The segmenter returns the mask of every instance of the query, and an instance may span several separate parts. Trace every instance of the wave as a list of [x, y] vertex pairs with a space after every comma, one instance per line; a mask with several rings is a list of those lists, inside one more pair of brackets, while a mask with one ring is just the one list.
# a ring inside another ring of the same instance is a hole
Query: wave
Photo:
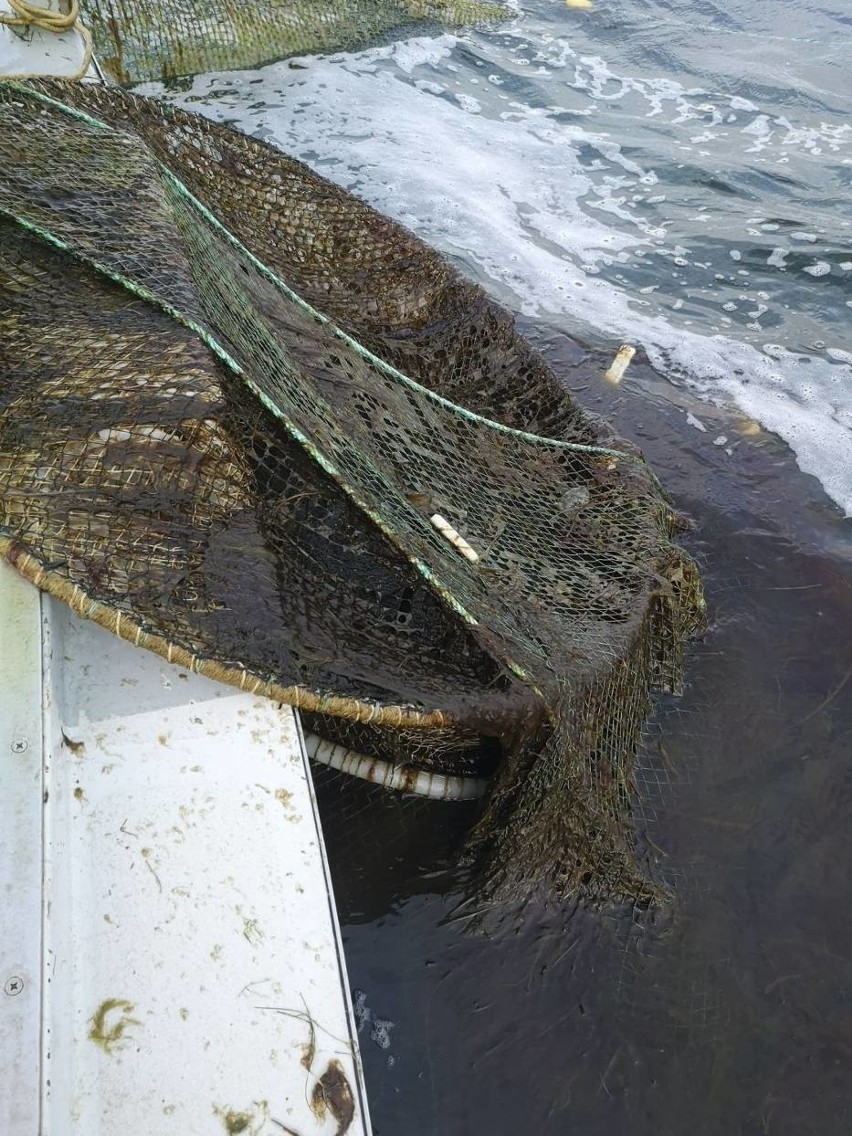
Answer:
[[[548, 318], [579, 337], [641, 344], [659, 372], [708, 400], [737, 407], [788, 442], [802, 470], [815, 476], [846, 516], [852, 516], [852, 359], [836, 332], [848, 318], [852, 255], [839, 246], [813, 206], [801, 162], [821, 159], [841, 168], [852, 141], [852, 128], [842, 123], [795, 123], [734, 94], [709, 101], [707, 92], [667, 77], [635, 78], [616, 74], [600, 57], [584, 55], [542, 30], [533, 43], [529, 26], [519, 24], [500, 34], [419, 38], [354, 54], [291, 61], [260, 70], [198, 77], [189, 91], [157, 93], [272, 141], [406, 225], [451, 256], [501, 300], [529, 315]], [[647, 158], [663, 128], [670, 161], [655, 168]], [[717, 173], [716, 151], [729, 153], [733, 144], [745, 159]], [[832, 216], [828, 190], [823, 192], [826, 219]]]

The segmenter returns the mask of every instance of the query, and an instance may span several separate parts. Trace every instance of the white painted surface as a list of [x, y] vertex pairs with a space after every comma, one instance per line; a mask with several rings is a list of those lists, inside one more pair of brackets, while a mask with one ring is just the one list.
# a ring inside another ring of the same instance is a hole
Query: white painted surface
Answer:
[[[0, 23], [0, 74], [7, 77], [40, 76], [71, 77], [78, 73], [84, 58], [84, 46], [80, 35], [74, 30], [58, 33], [36, 28], [15, 29]], [[58, 0], [50, 0], [41, 5], [48, 9], [59, 10]], [[9, 14], [11, 9], [6, 0], [0, 0], [0, 13]]]
[[5, 1136], [32, 1136], [39, 1131], [39, 1054], [40, 1022], [42, 753], [41, 746], [41, 653], [38, 593], [4, 563], [0, 562], [0, 987], [0, 1132]]
[[[339, 1128], [332, 1114], [321, 1120], [311, 1108], [312, 1093], [330, 1061], [339, 1061], [356, 1101], [350, 1135], [369, 1133], [343, 956], [307, 765], [293, 712], [192, 675], [118, 640], [21, 582], [5, 564], [0, 564], [0, 649], [3, 659], [3, 764], [11, 764], [17, 819], [10, 830], [6, 790], [0, 802], [0, 878], [13, 900], [3, 910], [21, 942], [3, 937], [3, 970], [36, 975], [20, 996], [4, 996], [0, 1083], [3, 1136], [127, 1136], [187, 1136], [217, 1134], [332, 1136]], [[32, 618], [41, 601], [44, 681], [43, 761], [12, 762], [7, 738], [38, 728], [30, 711], [38, 682]], [[33, 1035], [38, 1023], [37, 957], [42, 948], [41, 1128], [35, 1126]], [[45, 793], [43, 892], [35, 864], [43, 788]], [[310, 1070], [303, 1063], [312, 1036], [316, 1045]]]

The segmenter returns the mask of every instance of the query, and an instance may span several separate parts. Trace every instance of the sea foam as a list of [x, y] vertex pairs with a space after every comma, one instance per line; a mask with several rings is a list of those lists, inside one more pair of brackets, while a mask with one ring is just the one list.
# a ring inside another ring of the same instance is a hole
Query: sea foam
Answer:
[[[189, 93], [155, 92], [273, 142], [403, 223], [450, 256], [505, 303], [529, 315], [545, 317], [583, 339], [640, 344], [661, 373], [709, 401], [736, 406], [789, 443], [802, 470], [815, 476], [846, 515], [852, 515], [852, 365], [842, 343], [821, 343], [814, 353], [770, 343], [763, 321], [784, 316], [771, 295], [753, 285], [756, 258], [763, 272], [787, 272], [787, 259], [810, 247], [795, 229], [782, 247], [776, 222], [749, 218], [769, 251], [749, 259], [714, 232], [703, 245], [671, 243], [660, 178], [603, 130], [596, 131], [589, 100], [621, 100], [648, 119], [662, 115], [688, 133], [684, 147], [703, 155], [721, 130], [739, 130], [744, 145], [763, 151], [777, 134], [787, 148], [798, 143], [810, 153], [819, 141], [839, 152], [850, 140], [834, 127], [820, 132], [772, 120], [750, 101], [732, 97], [726, 106], [705, 103], [706, 95], [667, 79], [640, 81], [615, 75], [601, 58], [576, 55], [561, 42], [513, 52], [501, 40], [471, 66], [459, 38], [445, 34], [355, 53], [274, 65], [260, 70], [197, 77]], [[842, 272], [843, 267], [809, 254], [802, 269], [808, 280]], [[692, 303], [686, 273], [701, 271], [710, 283]], [[545, 105], [534, 95], [559, 82], [561, 99]], [[522, 99], [517, 94], [526, 74], [539, 78]], [[648, 265], [647, 287], [637, 287], [643, 266]], [[727, 252], [714, 263], [714, 242]], [[700, 232], [701, 211], [690, 219]]]

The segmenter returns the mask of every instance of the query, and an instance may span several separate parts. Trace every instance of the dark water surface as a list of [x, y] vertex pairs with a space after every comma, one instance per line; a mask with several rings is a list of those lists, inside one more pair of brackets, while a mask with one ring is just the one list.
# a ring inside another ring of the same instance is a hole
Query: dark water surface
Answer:
[[[525, 0], [512, 24], [250, 72], [211, 75], [168, 97], [268, 139], [416, 230], [526, 319], [525, 329], [587, 406], [610, 415], [622, 433], [642, 446], [675, 502], [696, 524], [686, 541], [703, 568], [709, 606], [709, 629], [689, 650], [684, 696], [659, 700], [640, 757], [637, 830], [675, 897], [655, 918], [531, 908], [520, 928], [508, 921], [488, 938], [469, 934], [455, 915], [465, 882], [453, 866], [473, 809], [406, 799], [321, 771], [317, 779], [356, 1004], [375, 1132], [381, 1136], [848, 1136], [852, 1131], [852, 546], [843, 511], [852, 512], [852, 0], [599, 0], [593, 13], [571, 10], [555, 0]], [[621, 341], [639, 344], [658, 370], [638, 362], [616, 391], [599, 378]]]
[[[659, 700], [640, 758], [637, 825], [675, 894], [671, 908], [652, 919], [561, 910], [529, 910], [521, 928], [510, 922], [487, 938], [468, 934], [454, 915], [464, 884], [453, 868], [455, 853], [472, 814], [469, 807], [415, 802], [334, 776], [320, 777], [320, 795], [351, 979], [362, 1018], [361, 1038], [375, 1131], [383, 1136], [510, 1136], [744, 1134], [839, 1136], [852, 1132], [852, 641], [852, 565], [843, 521], [772, 435], [738, 438], [729, 420], [706, 418], [700, 445], [665, 383], [641, 365], [617, 394], [600, 388], [601, 357], [582, 352], [559, 333], [539, 325], [528, 330], [589, 404], [608, 413], [623, 434], [641, 444], [679, 504], [697, 524], [687, 543], [702, 564], [710, 608], [710, 628], [690, 647], [685, 695]], [[709, 439], [724, 430], [735, 440], [731, 456]]]

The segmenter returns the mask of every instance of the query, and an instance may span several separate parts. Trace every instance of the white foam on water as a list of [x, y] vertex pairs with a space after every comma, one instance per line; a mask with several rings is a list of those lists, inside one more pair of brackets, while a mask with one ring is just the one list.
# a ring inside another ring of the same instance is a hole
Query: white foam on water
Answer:
[[[830, 354], [813, 356], [746, 343], [689, 323], [678, 302], [626, 290], [599, 273], [660, 243], [665, 234], [642, 204], [658, 177], [626, 156], [611, 138], [594, 132], [587, 116], [568, 123], [551, 108], [514, 102], [484, 63], [481, 83], [460, 80], [452, 56], [459, 39], [448, 35], [308, 61], [306, 70], [276, 64], [261, 71], [198, 77], [189, 95], [168, 97], [269, 139], [403, 223], [460, 262], [503, 301], [528, 314], [557, 320], [571, 333], [596, 340], [628, 341], [644, 347], [657, 369], [712, 402], [733, 404], [787, 441], [803, 471], [814, 475], [844, 512], [852, 517], [852, 366], [841, 344], [829, 344]], [[726, 120], [719, 108], [701, 103], [701, 92], [688, 90], [665, 78], [652, 82], [618, 78], [598, 58], [576, 58], [564, 45], [556, 44], [528, 61], [548, 73], [569, 72], [567, 80], [596, 88], [601, 99], [642, 96], [649, 117], [666, 112], [673, 122], [699, 117], [713, 126]], [[731, 98], [728, 105], [743, 117], [739, 131], [763, 149], [782, 128], [785, 145], [815, 146], [813, 131], [770, 120], [746, 100]], [[769, 259], [781, 270], [787, 250], [777, 248]], [[674, 248], [671, 264], [685, 265], [686, 248]], [[820, 277], [829, 266], [820, 260], [804, 271]], [[757, 319], [767, 308], [746, 295]], [[837, 145], [836, 131], [830, 131], [823, 143]], [[587, 160], [590, 147], [601, 159]]]

